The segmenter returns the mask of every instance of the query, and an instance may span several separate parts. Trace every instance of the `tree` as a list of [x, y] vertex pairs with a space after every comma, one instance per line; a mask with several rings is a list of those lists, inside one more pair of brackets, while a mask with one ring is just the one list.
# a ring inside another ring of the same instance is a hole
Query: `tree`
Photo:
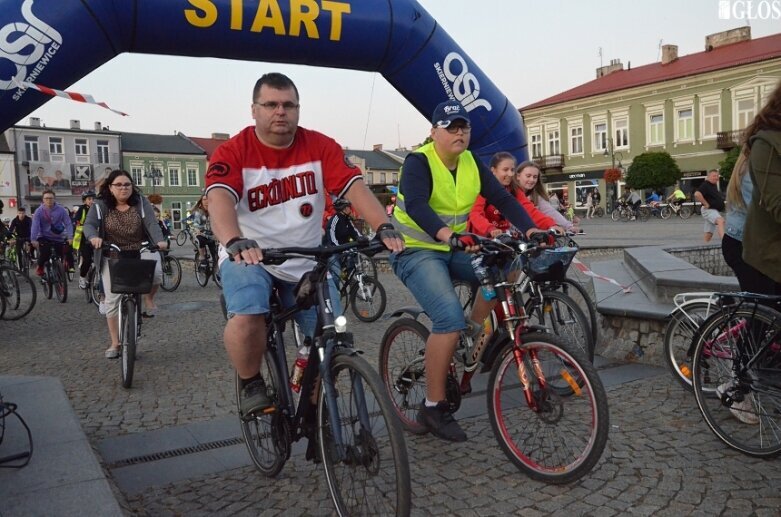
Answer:
[[724, 181], [728, 182], [730, 178], [736, 162], [741, 150], [741, 146], [736, 146], [727, 153], [722, 161], [719, 162], [719, 167], [720, 177], [724, 179]]
[[627, 171], [626, 178], [626, 183], [630, 188], [641, 189], [651, 189], [658, 190], [671, 185], [680, 180], [682, 173], [679, 167], [673, 158], [666, 152], [651, 152], [638, 155], [633, 161]]

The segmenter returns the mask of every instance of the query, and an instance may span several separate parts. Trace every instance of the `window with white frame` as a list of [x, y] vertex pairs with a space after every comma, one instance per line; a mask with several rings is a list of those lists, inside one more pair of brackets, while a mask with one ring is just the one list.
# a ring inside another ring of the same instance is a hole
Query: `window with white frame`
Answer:
[[136, 186], [144, 186], [143, 170], [142, 166], [136, 165], [131, 165], [131, 175], [133, 182]]
[[169, 166], [168, 171], [168, 182], [169, 186], [176, 187], [180, 186], [180, 170], [178, 166]]
[[25, 153], [25, 157], [27, 161], [33, 161], [37, 162], [40, 158], [39, 154], [38, 137], [34, 136], [25, 136], [24, 139]]
[[163, 186], [163, 180], [162, 182], [164, 176], [162, 163], [152, 163], [149, 170], [152, 181], [152, 186]]
[[199, 186], [198, 175], [198, 168], [194, 166], [189, 166], [188, 164], [187, 169], [187, 186]]
[[604, 152], [607, 148], [607, 137], [608, 133], [607, 128], [607, 122], [597, 122], [593, 124], [594, 132], [594, 144], [593, 146], [594, 152]]
[[562, 154], [560, 152], [560, 132], [558, 128], [547, 130], [548, 152], [549, 157], [550, 156]]
[[676, 141], [680, 142], [693, 140], [694, 131], [693, 118], [693, 108], [690, 106], [676, 108]]
[[718, 101], [716, 102], [701, 103], [701, 115], [702, 119], [701, 128], [701, 138], [715, 138], [720, 128], [720, 105]]
[[63, 155], [63, 141], [62, 137], [55, 137], [51, 136], [53, 137], [49, 137], [49, 148], [50, 154], [55, 155]]
[[754, 119], [756, 112], [755, 99], [753, 98], [748, 98], [738, 99], [736, 103], [736, 113], [737, 129], [745, 129]]
[[647, 145], [664, 145], [665, 141], [664, 112], [661, 109], [660, 110], [647, 113]]
[[108, 140], [97, 140], [96, 144], [97, 150], [97, 156], [99, 164], [105, 164], [110, 163], [109, 154], [109, 144]]
[[531, 156], [533, 158], [537, 158], [543, 156], [543, 151], [541, 135], [540, 133], [530, 134]]
[[88, 155], [88, 144], [86, 139], [77, 138], [75, 141], [75, 154], [78, 156], [84, 156]]
[[629, 142], [628, 117], [613, 118], [614, 142], [615, 148], [625, 148], [629, 147]]
[[583, 154], [583, 126], [571, 126], [570, 129], [570, 154]]

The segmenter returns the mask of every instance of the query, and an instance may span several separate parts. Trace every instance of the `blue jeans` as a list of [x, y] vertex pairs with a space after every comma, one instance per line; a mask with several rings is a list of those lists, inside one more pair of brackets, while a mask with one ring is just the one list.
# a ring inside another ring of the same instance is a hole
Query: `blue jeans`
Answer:
[[432, 321], [431, 333], [442, 334], [461, 331], [467, 327], [462, 306], [452, 285], [452, 279], [463, 280], [477, 286], [477, 279], [470, 263], [471, 256], [465, 252], [440, 251], [409, 248], [400, 253], [392, 253], [388, 258], [394, 272], [410, 291]]

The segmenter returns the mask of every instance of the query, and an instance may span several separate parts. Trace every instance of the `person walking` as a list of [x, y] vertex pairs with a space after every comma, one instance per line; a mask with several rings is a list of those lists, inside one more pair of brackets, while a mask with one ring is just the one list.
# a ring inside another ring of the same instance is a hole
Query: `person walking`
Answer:
[[724, 237], [724, 219], [721, 214], [725, 208], [724, 196], [717, 188], [719, 180], [719, 170], [713, 169], [708, 172], [705, 180], [694, 193], [694, 197], [696, 201], [702, 204], [701, 213], [704, 223], [704, 242], [710, 242], [715, 231], [717, 231], [720, 239]]

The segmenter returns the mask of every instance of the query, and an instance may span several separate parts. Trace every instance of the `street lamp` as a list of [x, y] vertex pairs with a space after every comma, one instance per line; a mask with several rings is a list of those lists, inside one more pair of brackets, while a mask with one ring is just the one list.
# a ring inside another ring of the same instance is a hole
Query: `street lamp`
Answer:
[[[616, 156], [618, 156], [618, 168], [621, 172], [622, 179], [624, 175], [624, 170], [622, 164], [623, 156], [621, 152], [615, 152], [614, 143], [612, 137], [607, 137], [607, 144], [603, 154], [605, 157], [610, 156], [611, 158], [611, 168], [616, 169]], [[608, 185], [610, 189], [609, 196], [612, 205], [608, 207], [608, 211], [611, 211], [615, 205], [617, 194], [617, 187], [610, 185]]]
[[143, 174], [143, 177], [151, 180], [152, 185], [153, 189], [153, 195], [155, 191], [157, 181], [163, 177], [163, 173], [160, 169], [152, 168], [147, 168]]

